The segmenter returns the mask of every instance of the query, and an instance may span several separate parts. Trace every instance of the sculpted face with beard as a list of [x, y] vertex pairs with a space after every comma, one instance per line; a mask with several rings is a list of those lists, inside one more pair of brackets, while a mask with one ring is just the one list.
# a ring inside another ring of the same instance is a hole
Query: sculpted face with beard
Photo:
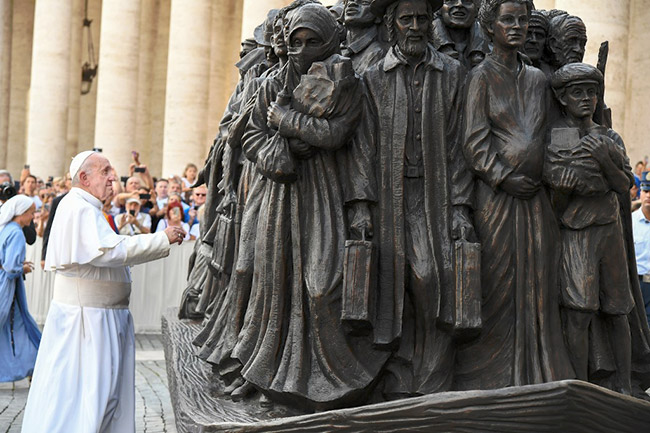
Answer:
[[395, 11], [394, 22], [395, 36], [399, 49], [405, 56], [419, 59], [425, 54], [430, 30], [431, 18], [430, 7], [426, 0], [402, 0], [397, 5]]

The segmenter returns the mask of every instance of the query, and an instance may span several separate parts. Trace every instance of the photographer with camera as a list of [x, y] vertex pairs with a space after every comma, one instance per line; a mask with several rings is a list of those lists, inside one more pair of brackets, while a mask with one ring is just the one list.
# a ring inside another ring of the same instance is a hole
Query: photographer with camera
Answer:
[[132, 236], [134, 235], [150, 233], [151, 231], [151, 219], [149, 215], [140, 211], [141, 207], [141, 202], [139, 198], [131, 197], [126, 202], [126, 212], [118, 215], [115, 219], [119, 233], [119, 234]]

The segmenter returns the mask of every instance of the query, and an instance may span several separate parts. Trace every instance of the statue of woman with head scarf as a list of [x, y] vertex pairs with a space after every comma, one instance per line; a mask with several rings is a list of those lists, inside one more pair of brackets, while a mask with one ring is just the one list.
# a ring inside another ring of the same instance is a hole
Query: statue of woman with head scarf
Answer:
[[263, 81], [242, 144], [248, 157], [255, 160], [258, 169], [266, 178], [256, 234], [254, 276], [242, 329], [231, 357], [241, 362], [241, 376], [263, 393], [263, 404], [272, 401], [283, 401], [314, 409], [324, 409], [362, 402], [387, 358], [387, 353], [373, 350], [371, 338], [348, 335], [341, 324], [341, 299], [345, 242], [349, 237], [348, 208], [375, 200], [370, 150], [362, 148], [350, 138], [360, 119], [362, 96], [358, 79], [354, 75], [350, 60], [339, 55], [340, 35], [338, 24], [326, 8], [311, 2], [291, 11], [285, 16], [285, 34], [287, 39], [289, 61], [282, 73]]

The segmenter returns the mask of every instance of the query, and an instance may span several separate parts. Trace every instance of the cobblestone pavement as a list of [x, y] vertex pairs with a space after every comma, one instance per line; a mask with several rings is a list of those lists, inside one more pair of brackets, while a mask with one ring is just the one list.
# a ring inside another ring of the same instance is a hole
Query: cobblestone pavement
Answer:
[[[136, 420], [136, 433], [176, 433], [175, 422], [168, 389], [166, 371], [162, 343], [160, 335], [143, 335], [136, 335], [136, 370], [135, 374]], [[28, 379], [19, 382], [9, 383], [0, 383], [0, 433], [19, 433], [22, 423], [22, 418], [29, 388]]]

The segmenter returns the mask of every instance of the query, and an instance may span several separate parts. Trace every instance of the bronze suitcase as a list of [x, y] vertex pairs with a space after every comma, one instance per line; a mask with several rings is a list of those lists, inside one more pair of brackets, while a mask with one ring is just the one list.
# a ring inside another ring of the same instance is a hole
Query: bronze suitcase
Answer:
[[233, 216], [218, 214], [215, 224], [216, 227], [212, 254], [211, 267], [221, 273], [230, 274], [232, 269], [234, 256], [235, 244], [235, 225]]
[[460, 240], [455, 242], [454, 250], [455, 256], [455, 303], [453, 311], [453, 331], [456, 336], [465, 337], [471, 337], [478, 334], [482, 325], [481, 310], [482, 297], [481, 290], [481, 248], [480, 244]]
[[372, 331], [375, 312], [375, 278], [377, 273], [376, 264], [376, 248], [372, 242], [364, 240], [347, 240], [345, 246], [342, 303], [341, 321], [351, 335], [367, 335]]

